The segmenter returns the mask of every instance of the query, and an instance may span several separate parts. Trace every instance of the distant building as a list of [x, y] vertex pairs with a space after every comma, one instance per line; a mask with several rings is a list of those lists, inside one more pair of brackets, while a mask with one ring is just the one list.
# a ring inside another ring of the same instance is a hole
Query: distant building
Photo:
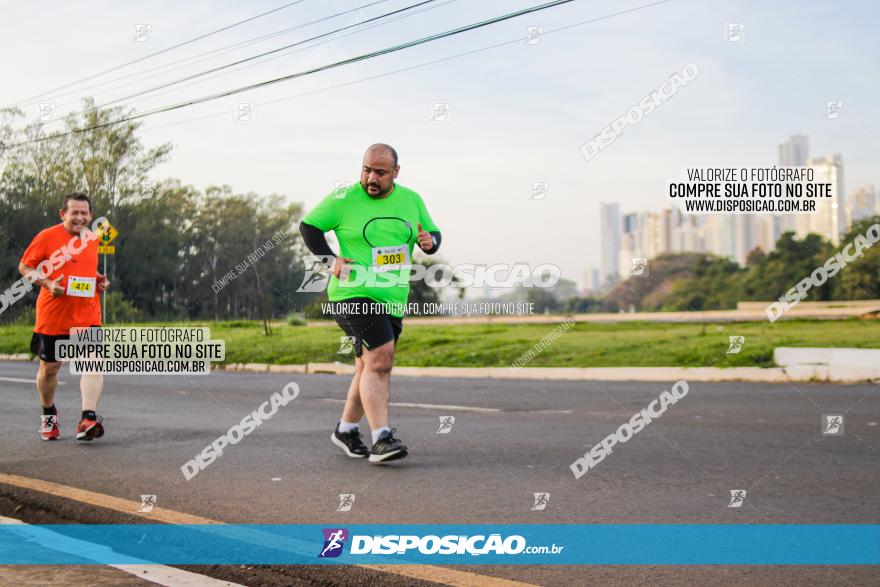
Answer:
[[875, 188], [872, 184], [866, 184], [849, 194], [848, 198], [847, 215], [847, 230], [855, 223], [880, 213], [880, 205]]
[[580, 275], [579, 288], [579, 296], [586, 297], [590, 295], [594, 291], [593, 286], [591, 272], [590, 270], [582, 270]]
[[595, 295], [602, 289], [601, 270], [595, 267], [591, 267], [590, 269], [581, 271], [580, 290], [579, 294], [583, 297], [590, 297]]
[[795, 166], [801, 167], [806, 166], [809, 159], [809, 140], [807, 135], [798, 134], [791, 136], [789, 140], [779, 145], [778, 149], [779, 153], [779, 165], [788, 167]]
[[737, 247], [738, 225], [738, 215], [732, 214], [715, 214], [707, 216], [704, 227], [705, 252], [721, 257], [737, 260], [739, 248]]
[[622, 233], [620, 239], [620, 246], [617, 260], [619, 277], [624, 280], [630, 276], [633, 257], [646, 257], [646, 239], [647, 213], [628, 213], [622, 217]]
[[690, 214], [686, 215], [681, 212], [677, 207], [670, 210], [670, 252], [674, 253], [691, 252], [702, 252], [704, 249], [701, 226], [704, 222], [704, 218]]
[[840, 155], [809, 159], [808, 164], [814, 171], [814, 183], [831, 183], [832, 198], [817, 198], [817, 212], [807, 214], [803, 213], [795, 215], [795, 232], [797, 237], [803, 239], [808, 233], [815, 233], [830, 241], [833, 245], [838, 245], [846, 229], [846, 221], [843, 172], [843, 162]]
[[616, 280], [619, 274], [618, 269], [618, 258], [621, 247], [621, 227], [620, 208], [618, 203], [602, 203], [600, 210], [600, 230], [601, 264], [602, 279], [603, 284], [607, 279]]
[[[791, 136], [789, 140], [779, 145], [778, 150], [780, 167], [803, 167], [808, 165], [809, 156], [809, 140], [807, 135], [800, 134]], [[769, 233], [764, 235], [764, 240], [772, 240], [773, 248], [783, 232], [796, 231], [796, 214], [791, 214], [772, 216], [772, 229], [766, 226], [769, 220], [758, 221], [763, 225], [759, 227], [758, 232]]]
[[744, 267], [752, 250], [760, 247], [765, 253], [773, 251], [782, 233], [790, 231], [802, 239], [809, 233], [815, 233], [837, 245], [851, 223], [880, 212], [880, 196], [872, 185], [863, 186], [851, 194], [851, 198], [844, 198], [843, 164], [841, 155], [815, 158], [809, 158], [809, 138], [799, 133], [778, 146], [779, 165], [786, 167], [813, 167], [814, 183], [829, 183], [832, 187], [832, 199], [817, 199], [818, 209], [815, 214], [803, 213], [780, 215], [758, 214], [711, 214], [697, 215], [685, 214], [677, 207], [664, 209], [659, 212], [634, 212], [622, 214], [617, 203], [601, 203], [600, 230], [602, 260], [601, 285], [607, 285], [608, 276], [614, 275], [623, 280], [629, 278], [634, 257], [654, 258], [667, 253], [705, 253], [727, 258]]

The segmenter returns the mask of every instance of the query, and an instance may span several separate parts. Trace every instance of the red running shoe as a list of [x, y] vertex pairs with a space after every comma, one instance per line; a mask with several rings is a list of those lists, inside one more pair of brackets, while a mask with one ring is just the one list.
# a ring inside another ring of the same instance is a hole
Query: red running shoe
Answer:
[[60, 431], [58, 425], [59, 419], [57, 415], [41, 415], [41, 423], [40, 432], [42, 440], [48, 441], [53, 440], [57, 440], [60, 436]]
[[83, 419], [78, 423], [77, 430], [76, 439], [81, 440], [90, 441], [95, 438], [103, 437], [104, 431], [102, 424], [102, 418], [98, 415], [96, 420]]

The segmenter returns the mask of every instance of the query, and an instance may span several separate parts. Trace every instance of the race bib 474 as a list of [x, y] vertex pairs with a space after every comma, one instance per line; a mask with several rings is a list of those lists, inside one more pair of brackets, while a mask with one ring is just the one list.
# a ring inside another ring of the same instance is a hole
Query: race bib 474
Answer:
[[66, 292], [68, 296], [91, 298], [95, 296], [96, 278], [90, 278], [72, 276], [68, 278], [67, 288]]

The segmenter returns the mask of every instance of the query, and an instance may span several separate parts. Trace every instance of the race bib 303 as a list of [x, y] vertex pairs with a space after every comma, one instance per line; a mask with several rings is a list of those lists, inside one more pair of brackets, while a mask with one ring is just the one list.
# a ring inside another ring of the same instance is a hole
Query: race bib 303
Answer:
[[372, 247], [372, 264], [375, 271], [385, 271], [401, 269], [410, 267], [410, 255], [408, 245], [404, 245], [377, 247]]

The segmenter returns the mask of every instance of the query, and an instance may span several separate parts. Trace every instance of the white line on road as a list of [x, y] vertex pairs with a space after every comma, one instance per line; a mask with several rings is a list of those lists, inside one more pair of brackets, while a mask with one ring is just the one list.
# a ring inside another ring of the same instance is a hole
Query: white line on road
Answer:
[[[0, 377], [0, 381], [12, 382], [19, 383], [26, 383], [35, 384], [35, 380], [33, 379], [16, 378], [10, 377]], [[60, 385], [66, 382], [58, 380], [58, 384]]]
[[[390, 402], [389, 405], [393, 407], [418, 408], [436, 410], [458, 411], [480, 413], [497, 413], [503, 410], [496, 408], [487, 408], [467, 406], [446, 405], [438, 404], [429, 404], [402, 402]], [[345, 399], [323, 398], [326, 402], [345, 403]]]
[[[403, 402], [390, 402], [389, 405], [393, 407], [413, 408], [435, 410], [456, 411], [478, 413], [498, 413], [507, 411], [499, 408], [491, 408], [468, 406]], [[512, 412], [523, 413], [570, 414], [571, 410], [508, 410]], [[345, 403], [346, 400], [333, 398], [322, 398], [324, 402]]]
[[[141, 503], [108, 495], [46, 481], [0, 472], [0, 483], [40, 492], [131, 515], [141, 515], [159, 522], [174, 524], [224, 525], [223, 523], [212, 519], [158, 507], [154, 508], [150, 513], [136, 514]], [[363, 565], [352, 565], [392, 575], [401, 583], [405, 581], [402, 577], [458, 587], [472, 587], [477, 585], [491, 587], [536, 587], [527, 583], [499, 578], [467, 571], [462, 571], [448, 566], [444, 567], [429, 565], [408, 564], [404, 565]], [[254, 531], [249, 534], [250, 540], [254, 540], [254, 534], [260, 535], [255, 544], [265, 544], [262, 532]], [[278, 545], [278, 536], [269, 535], [273, 545]], [[236, 539], [241, 539], [241, 531], [235, 533]]]
[[[109, 564], [105, 566], [112, 567], [135, 576], [141, 579], [166, 587], [246, 587], [240, 584], [223, 581], [169, 566], [157, 564]], [[87, 551], [92, 551], [92, 548], [80, 549], [78, 544], [84, 541], [73, 540], [64, 535], [40, 528], [38, 535], [28, 536], [36, 540], [41, 546], [63, 552], [68, 552], [64, 545], [77, 546], [72, 553]], [[14, 518], [0, 516], [0, 524], [29, 525], [22, 521]], [[96, 547], [90, 543], [83, 543]]]

